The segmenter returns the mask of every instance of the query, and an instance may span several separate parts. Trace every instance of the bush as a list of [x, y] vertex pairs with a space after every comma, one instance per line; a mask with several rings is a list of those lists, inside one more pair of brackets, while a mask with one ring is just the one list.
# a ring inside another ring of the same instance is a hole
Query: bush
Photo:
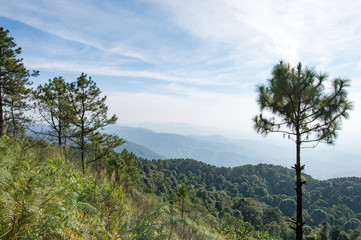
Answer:
[[22, 142], [18, 140], [11, 140], [4, 135], [0, 140], [0, 239], [72, 239], [104, 239], [111, 235], [105, 229], [104, 224], [100, 218], [98, 210], [86, 201], [86, 195], [87, 191], [94, 182], [92, 178], [83, 176], [75, 171], [71, 164], [67, 163], [61, 159], [50, 159], [45, 162], [39, 162], [35, 161], [30, 151], [24, 151]]

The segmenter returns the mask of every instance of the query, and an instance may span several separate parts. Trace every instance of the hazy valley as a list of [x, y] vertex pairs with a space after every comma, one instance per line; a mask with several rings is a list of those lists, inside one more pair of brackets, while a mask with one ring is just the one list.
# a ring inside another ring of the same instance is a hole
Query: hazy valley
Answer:
[[[234, 167], [249, 164], [255, 165], [261, 163], [280, 165], [289, 168], [294, 164], [295, 155], [294, 144], [285, 138], [283, 146], [278, 143], [272, 144], [272, 140], [264, 139], [264, 141], [246, 140], [237, 140], [224, 137], [220, 135], [185, 135], [169, 133], [162, 133], [139, 127], [131, 127], [116, 125], [107, 127], [106, 132], [116, 134], [128, 142], [119, 149], [127, 148], [130, 151], [134, 152], [137, 156], [148, 159], [188, 158], [198, 160], [219, 167]], [[361, 177], [361, 157], [354, 154], [342, 152], [330, 146], [324, 146], [320, 145], [313, 149], [304, 149], [302, 153], [302, 160], [306, 166], [305, 172], [315, 178], [320, 179], [326, 179], [338, 177], [356, 176]], [[193, 132], [202, 132], [195, 126], [191, 129], [188, 125], [188, 128], [179, 130], [188, 133]], [[172, 131], [171, 128], [165, 126], [157, 125], [158, 129]], [[172, 130], [177, 133], [177, 129]]]

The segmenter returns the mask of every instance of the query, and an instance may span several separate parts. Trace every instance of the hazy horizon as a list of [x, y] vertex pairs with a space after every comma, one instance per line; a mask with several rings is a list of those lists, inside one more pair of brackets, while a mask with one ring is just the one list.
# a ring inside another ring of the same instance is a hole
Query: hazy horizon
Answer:
[[[276, 134], [265, 137], [258, 135], [252, 138], [247, 135], [243, 135], [230, 132], [224, 132], [220, 129], [210, 129], [203, 127], [189, 124], [171, 123], [160, 123], [156, 124], [148, 123], [125, 124], [116, 124], [120, 126], [150, 130], [156, 133], [163, 133], [180, 135], [188, 137], [199, 136], [204, 136], [206, 141], [211, 137], [213, 142], [219, 140], [222, 144], [224, 139], [226, 142], [248, 148], [251, 143], [252, 147], [251, 152], [259, 147], [259, 151], [264, 151], [265, 155], [270, 157], [258, 162], [261, 163], [279, 165], [289, 168], [295, 164], [295, 144], [291, 141], [281, 135]], [[326, 180], [331, 178], [348, 177], [361, 177], [361, 172], [357, 169], [361, 168], [360, 154], [344, 151], [343, 149], [322, 144], [319, 144], [316, 148], [301, 149], [301, 158], [302, 164], [306, 164], [305, 173], [317, 179]], [[251, 161], [255, 159], [242, 159], [245, 161]], [[274, 156], [279, 156], [277, 160]], [[154, 151], [159, 154], [163, 154], [156, 151]], [[182, 156], [175, 156], [177, 158]], [[150, 148], [150, 150], [155, 150]], [[267, 153], [270, 149], [271, 151]]]

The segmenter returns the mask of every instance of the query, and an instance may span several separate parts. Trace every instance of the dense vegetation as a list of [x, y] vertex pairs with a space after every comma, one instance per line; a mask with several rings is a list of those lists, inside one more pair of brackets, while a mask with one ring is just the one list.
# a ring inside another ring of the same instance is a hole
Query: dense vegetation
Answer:
[[229, 219], [224, 223], [205, 208], [200, 209], [194, 204], [194, 211], [189, 214], [188, 191], [187, 187], [183, 184], [183, 193], [175, 186], [176, 196], [173, 202], [164, 199], [143, 189], [144, 184], [140, 180], [140, 171], [135, 156], [125, 151], [121, 153], [117, 163], [120, 168], [114, 168], [115, 162], [110, 162], [104, 165], [104, 171], [97, 175], [93, 175], [90, 166], [88, 176], [83, 176], [80, 165], [77, 170], [72, 162], [77, 158], [70, 158], [64, 159], [59, 152], [59, 147], [46, 141], [35, 141], [30, 138], [23, 140], [17, 140], [4, 136], [0, 140], [0, 239], [7, 239], [269, 239], [269, 234], [257, 230], [250, 224], [236, 219]]
[[[184, 184], [188, 188], [189, 212], [195, 214], [202, 211], [207, 211], [222, 223], [234, 220], [251, 223], [257, 230], [267, 231], [273, 235], [287, 239], [293, 239], [293, 232], [288, 227], [288, 222], [295, 214], [296, 203], [293, 190], [294, 184], [294, 174], [292, 170], [279, 166], [261, 164], [256, 166], [249, 165], [232, 168], [220, 168], [190, 159], [174, 159], [170, 160], [140, 160], [140, 165], [143, 173], [142, 177], [146, 190], [156, 194], [166, 201], [172, 203], [176, 202], [176, 193], [180, 184]], [[305, 231], [307, 239], [327, 239], [320, 236], [327, 236], [331, 239], [361, 239], [361, 179], [356, 177], [332, 179], [325, 181], [316, 180], [306, 174], [303, 179], [308, 182], [304, 189], [304, 214], [307, 225]]]
[[[114, 168], [115, 163], [110, 162], [103, 165], [104, 171], [96, 176], [89, 166], [87, 177], [82, 174], [80, 165], [74, 164], [78, 155], [63, 160], [56, 145], [43, 141], [34, 141], [29, 138], [21, 141], [4, 136], [0, 141], [0, 235], [2, 239], [239, 239], [269, 239], [273, 238], [294, 239], [294, 231], [290, 229], [288, 219], [295, 214], [295, 199], [292, 189], [294, 178], [291, 170], [283, 167], [270, 165], [244, 166], [233, 168], [220, 168], [189, 159], [155, 160], [151, 161], [137, 158], [132, 154], [125, 151], [121, 153], [117, 163], [120, 168]], [[305, 216], [308, 225], [305, 229], [307, 239], [360, 239], [361, 178], [344, 178], [321, 181], [306, 176], [308, 182], [305, 189]]]

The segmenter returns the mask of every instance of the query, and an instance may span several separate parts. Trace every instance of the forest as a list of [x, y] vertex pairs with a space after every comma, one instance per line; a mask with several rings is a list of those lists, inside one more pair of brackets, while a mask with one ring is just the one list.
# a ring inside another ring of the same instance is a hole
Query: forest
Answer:
[[[103, 128], [117, 122], [117, 115], [109, 116], [105, 98], [91, 77], [83, 73], [72, 83], [58, 75], [46, 83], [33, 88], [30, 79], [39, 75], [38, 71], [29, 72], [19, 57], [21, 52], [7, 30], [0, 28], [0, 134], [0, 239], [291, 239], [295, 239], [297, 231], [291, 228], [298, 214], [296, 210], [298, 199], [295, 194], [295, 170], [273, 165], [248, 165], [230, 168], [217, 167], [190, 159], [151, 160], [139, 158], [125, 149], [116, 153], [116, 148], [125, 143], [121, 136], [103, 133]], [[304, 239], [361, 239], [361, 179], [356, 177], [332, 179], [324, 181], [314, 179], [307, 175], [302, 175], [303, 207], [302, 212], [305, 223], [302, 230]], [[278, 124], [269, 121], [261, 115], [255, 121], [259, 131], [269, 131]], [[343, 100], [342, 80], [335, 83], [336, 92], [341, 94], [330, 97], [333, 107]], [[319, 131], [319, 136], [331, 142], [333, 133], [332, 128], [328, 127]], [[326, 115], [325, 119], [334, 118], [332, 113], [336, 108], [329, 108], [321, 101], [322, 113]], [[346, 100], [345, 111], [351, 108]], [[301, 171], [301, 166], [294, 166]]]

